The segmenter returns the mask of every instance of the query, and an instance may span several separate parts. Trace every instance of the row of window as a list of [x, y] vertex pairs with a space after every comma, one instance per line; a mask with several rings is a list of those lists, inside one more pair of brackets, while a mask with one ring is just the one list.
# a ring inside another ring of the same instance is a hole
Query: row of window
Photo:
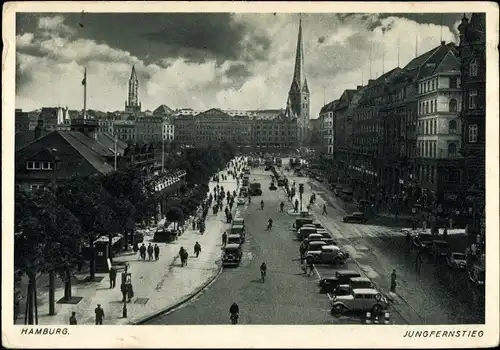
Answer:
[[[437, 119], [430, 119], [422, 121], [418, 121], [417, 131], [419, 135], [434, 135], [439, 133], [438, 128]], [[448, 134], [457, 134], [459, 129], [458, 128], [458, 124], [457, 120], [450, 120], [448, 123]]]
[[[434, 91], [434, 90], [438, 89], [439, 85], [438, 83], [438, 79], [436, 76], [436, 78], [419, 83], [419, 87], [418, 88], [419, 94], [421, 94]], [[449, 77], [448, 80], [448, 88], [458, 88], [459, 86], [459, 81], [458, 77]], [[442, 76], [441, 79], [445, 79]]]
[[[437, 112], [437, 99], [435, 99], [430, 101], [420, 102], [418, 105], [418, 114], [420, 115]], [[449, 103], [448, 104], [448, 112], [458, 112], [458, 101], [455, 99], [450, 99]]]
[[48, 161], [27, 161], [26, 164], [26, 169], [29, 170], [52, 170], [52, 162]]
[[[443, 158], [444, 154], [444, 150], [437, 147], [437, 141], [422, 141], [417, 143], [417, 151], [419, 156], [429, 158]], [[457, 144], [454, 142], [448, 143], [447, 157], [456, 157], [458, 150]]]

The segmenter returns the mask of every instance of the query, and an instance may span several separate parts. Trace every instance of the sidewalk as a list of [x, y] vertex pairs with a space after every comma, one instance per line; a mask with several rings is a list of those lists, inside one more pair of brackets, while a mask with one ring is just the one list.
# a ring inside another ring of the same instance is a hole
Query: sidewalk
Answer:
[[[170, 243], [156, 243], [160, 248], [160, 255], [158, 261], [139, 260], [136, 254], [129, 252], [114, 258], [113, 262], [128, 262], [134, 291], [134, 296], [129, 304], [127, 302], [128, 318], [122, 318], [123, 303], [120, 290], [121, 270], [118, 274], [115, 289], [110, 289], [108, 274], [96, 274], [96, 277], [105, 277], [99, 282], [78, 283], [72, 285], [72, 295], [84, 298], [76, 305], [56, 303], [64, 296], [64, 288], [56, 288], [55, 299], [55, 315], [49, 317], [48, 290], [44, 285], [38, 286], [38, 323], [42, 325], [68, 325], [72, 310], [76, 312], [76, 317], [80, 325], [95, 325], [95, 317], [94, 310], [99, 303], [105, 311], [104, 325], [131, 324], [139, 323], [157, 315], [175, 308], [195, 295], [216, 278], [221, 270], [221, 236], [223, 231], [229, 227], [223, 211], [214, 216], [210, 210], [206, 220], [206, 232], [202, 235], [197, 231], [192, 231], [190, 225], [186, 225], [187, 228], [177, 241]], [[181, 267], [178, 251], [182, 245], [190, 253], [187, 266]], [[228, 177], [228, 181], [222, 181], [218, 184], [224, 186], [225, 191], [237, 190], [236, 181]], [[200, 243], [202, 250], [198, 258], [194, 256], [193, 248], [196, 241]], [[150, 241], [154, 246], [153, 233], [144, 237], [144, 243], [147, 247]], [[15, 324], [24, 324], [24, 308], [23, 308]], [[210, 182], [209, 187], [212, 192], [217, 183]], [[87, 275], [77, 275], [78, 280], [83, 280]], [[238, 206], [233, 206], [234, 213]]]

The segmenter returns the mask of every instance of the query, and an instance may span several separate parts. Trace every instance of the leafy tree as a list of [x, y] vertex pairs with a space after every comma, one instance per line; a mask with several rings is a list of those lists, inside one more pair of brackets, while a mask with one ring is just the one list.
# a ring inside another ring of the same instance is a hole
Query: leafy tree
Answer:
[[170, 222], [178, 223], [177, 224], [177, 230], [179, 227], [179, 223], [184, 221], [184, 214], [182, 210], [178, 207], [173, 207], [169, 209], [166, 215], [167, 220]]

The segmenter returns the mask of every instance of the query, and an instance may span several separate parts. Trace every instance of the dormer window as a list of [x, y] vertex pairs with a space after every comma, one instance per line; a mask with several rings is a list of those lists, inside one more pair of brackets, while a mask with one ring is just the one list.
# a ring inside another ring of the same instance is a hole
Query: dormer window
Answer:
[[478, 63], [475, 59], [471, 61], [469, 65], [469, 76], [470, 76], [474, 77], [478, 75]]
[[47, 161], [28, 161], [26, 164], [26, 169], [29, 170], [52, 170], [52, 163]]

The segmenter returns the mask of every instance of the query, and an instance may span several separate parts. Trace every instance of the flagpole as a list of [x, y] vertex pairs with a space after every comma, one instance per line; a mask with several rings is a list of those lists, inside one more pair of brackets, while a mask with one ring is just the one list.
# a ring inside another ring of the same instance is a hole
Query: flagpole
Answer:
[[86, 115], [87, 109], [86, 105], [87, 99], [87, 84], [86, 77], [87, 69], [85, 66], [84, 79], [84, 102], [83, 119], [87, 119]]
[[162, 160], [161, 171], [163, 174], [164, 170], [164, 143], [165, 137], [162, 131]]

